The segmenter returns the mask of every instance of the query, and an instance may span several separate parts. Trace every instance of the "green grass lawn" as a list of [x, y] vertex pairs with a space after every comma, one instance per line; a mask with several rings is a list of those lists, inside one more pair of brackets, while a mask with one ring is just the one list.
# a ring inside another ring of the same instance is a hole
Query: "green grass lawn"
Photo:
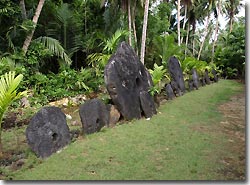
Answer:
[[225, 80], [221, 80], [217, 83], [202, 87], [196, 91], [188, 92], [183, 96], [167, 102], [159, 107], [158, 114], [149, 120], [144, 119], [131, 121], [126, 124], [119, 125], [113, 128], [105, 128], [101, 132], [80, 138], [75, 141], [59, 152], [44, 160], [40, 160], [33, 165], [33, 168], [28, 168], [27, 164], [18, 171], [11, 175], [13, 180], [202, 180], [223, 179], [223, 177], [218, 171], [224, 167], [220, 160], [220, 155], [227, 155], [225, 148], [227, 144], [225, 135], [217, 130], [218, 125], [223, 118], [222, 114], [218, 112], [217, 107], [220, 103], [227, 101], [232, 95], [244, 91], [244, 86], [234, 81]]

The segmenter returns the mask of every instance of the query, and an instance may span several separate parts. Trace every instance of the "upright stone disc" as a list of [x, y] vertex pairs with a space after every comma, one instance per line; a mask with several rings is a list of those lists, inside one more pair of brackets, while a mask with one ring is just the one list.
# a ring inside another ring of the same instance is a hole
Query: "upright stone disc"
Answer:
[[70, 143], [70, 135], [69, 128], [66, 121], [66, 117], [64, 113], [62, 112], [60, 108], [52, 106], [48, 107], [44, 107], [40, 110], [32, 117], [30, 122], [26, 130], [26, 137], [28, 144], [31, 148], [36, 154], [38, 156], [44, 158], [49, 156], [53, 153], [59, 150], [65, 146]]

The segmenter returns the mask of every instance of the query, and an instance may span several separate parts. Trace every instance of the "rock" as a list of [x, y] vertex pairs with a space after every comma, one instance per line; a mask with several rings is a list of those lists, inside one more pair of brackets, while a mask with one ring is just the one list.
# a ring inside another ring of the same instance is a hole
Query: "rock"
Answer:
[[183, 95], [182, 94], [181, 91], [178, 87], [177, 83], [175, 81], [171, 81], [170, 84], [174, 93], [176, 97], [179, 96]]
[[166, 89], [167, 100], [172, 100], [175, 96], [174, 92], [170, 83], [168, 84], [167, 84], [165, 89]]
[[143, 112], [145, 117], [148, 118], [153, 117], [151, 116], [154, 116], [152, 115], [157, 113], [156, 110], [153, 98], [149, 93], [145, 91], [141, 91], [140, 94], [140, 101], [142, 112]]
[[154, 85], [153, 82], [151, 75], [148, 70], [145, 70], [147, 77], [148, 82], [147, 80], [149, 87], [152, 87]]
[[87, 100], [86, 96], [84, 95], [80, 95], [82, 94], [78, 95], [74, 97], [70, 97], [69, 102], [69, 103], [73, 105], [73, 106], [78, 105], [82, 103], [86, 100]]
[[26, 135], [27, 143], [36, 154], [38, 156], [43, 158], [47, 157], [61, 149], [68, 144], [69, 144], [70, 140], [70, 135], [69, 128], [66, 121], [66, 117], [64, 113], [62, 112], [60, 108], [52, 106], [48, 107], [44, 107], [41, 109], [32, 117], [30, 122], [26, 130]]
[[194, 87], [193, 80], [191, 79], [188, 80], [189, 91], [195, 90], [194, 89]]
[[70, 133], [71, 140], [74, 141], [74, 139], [78, 138], [81, 134], [81, 131], [79, 130], [71, 130]]
[[185, 92], [185, 86], [182, 70], [180, 66], [180, 64], [178, 60], [174, 55], [172, 58], [171, 56], [168, 62], [168, 67], [170, 75], [172, 80], [171, 81], [175, 82], [177, 85], [177, 89], [179, 90], [177, 90], [179, 95], [183, 95]]
[[197, 72], [195, 68], [193, 68], [192, 71], [192, 75], [193, 87], [196, 88], [197, 91], [199, 87], [199, 77]]
[[109, 111], [109, 125], [110, 127], [114, 127], [119, 120], [121, 115], [120, 113], [114, 105], [109, 105], [108, 109]]
[[75, 120], [71, 122], [72, 127], [73, 126], [78, 126], [82, 124], [78, 121], [76, 120]]
[[203, 76], [201, 79], [200, 77], [200, 82], [202, 86], [205, 86], [206, 85], [205, 78]]
[[214, 82], [218, 82], [218, 76], [216, 71], [213, 67], [212, 71], [213, 77], [214, 75], [213, 80]]
[[[152, 79], [149, 73], [147, 73], [146, 69], [142, 63], [140, 62], [138, 57], [134, 51], [129, 45], [124, 42], [122, 42], [119, 46], [115, 54], [112, 55], [108, 63], [105, 67], [104, 75], [106, 87], [113, 102], [116, 106], [119, 111], [126, 120], [130, 120], [135, 118], [137, 119], [141, 118], [143, 110], [141, 105], [140, 96], [140, 92], [146, 92], [148, 93]], [[150, 105], [154, 104], [153, 99], [149, 98], [148, 100], [142, 99], [144, 103]], [[157, 111], [152, 109], [152, 113], [146, 113], [152, 115]], [[148, 101], [150, 102], [144, 102]]]
[[205, 83], [209, 85], [210, 84], [210, 80], [209, 76], [208, 71], [209, 70], [205, 69], [205, 75], [204, 73]]
[[68, 106], [69, 102], [69, 99], [67, 98], [62, 98], [62, 99], [52, 102], [49, 103], [50, 107], [51, 106], [63, 107], [64, 105], [64, 107]]
[[84, 104], [80, 105], [79, 112], [80, 118], [82, 123], [83, 131], [85, 134], [89, 134], [100, 131], [102, 127], [107, 126], [109, 126], [109, 113], [105, 104], [100, 100], [96, 98], [86, 101]]
[[26, 108], [31, 106], [30, 105], [28, 98], [27, 100], [27, 97], [22, 97], [20, 101], [20, 104], [22, 108]]

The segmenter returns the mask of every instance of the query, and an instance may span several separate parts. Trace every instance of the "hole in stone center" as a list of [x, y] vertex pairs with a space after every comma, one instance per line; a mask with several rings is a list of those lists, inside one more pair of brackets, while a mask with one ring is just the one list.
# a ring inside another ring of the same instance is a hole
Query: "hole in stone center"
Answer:
[[137, 76], [136, 81], [136, 85], [139, 87], [141, 84], [140, 80]]
[[96, 123], [99, 124], [99, 120], [100, 121], [97, 117]]
[[55, 141], [57, 140], [58, 134], [57, 133], [53, 133], [52, 136], [52, 140]]

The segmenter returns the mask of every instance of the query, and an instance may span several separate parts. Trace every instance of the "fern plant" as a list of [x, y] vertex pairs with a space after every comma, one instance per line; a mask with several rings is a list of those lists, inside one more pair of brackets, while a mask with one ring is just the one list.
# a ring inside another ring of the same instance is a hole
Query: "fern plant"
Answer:
[[3, 116], [4, 114], [7, 110], [10, 104], [15, 100], [25, 95], [26, 93], [26, 91], [17, 93], [17, 89], [19, 85], [22, 80], [23, 76], [24, 75], [20, 74], [16, 77], [15, 76], [15, 72], [13, 71], [10, 72], [5, 74], [1, 76], [0, 81], [0, 156], [2, 155], [2, 151], [1, 134], [1, 125], [3, 120]]
[[104, 44], [104, 49], [103, 47], [102, 53], [93, 53], [89, 55], [88, 56], [87, 58], [89, 65], [95, 69], [97, 77], [102, 77], [103, 75], [104, 66], [106, 65], [109, 59], [116, 48], [118, 44], [122, 38], [123, 37], [128, 35], [128, 31], [120, 29], [118, 29], [113, 35], [112, 37], [108, 39], [104, 39], [104, 40], [102, 43], [103, 46]]
[[166, 73], [166, 69], [164, 69], [164, 66], [158, 66], [155, 62], [154, 66], [154, 70], [149, 69], [150, 75], [151, 73], [153, 83], [153, 87], [151, 87], [150, 91], [149, 91], [152, 96], [156, 95], [154, 94], [158, 94], [160, 93], [162, 88], [163, 88], [165, 84], [163, 83], [163, 79], [164, 77], [168, 79], [168, 80], [170, 79], [168, 75]]
[[175, 42], [175, 38], [173, 34], [169, 34], [171, 35], [162, 35], [154, 37], [153, 41], [153, 45], [158, 55], [161, 59], [162, 60], [162, 64], [166, 66], [169, 58], [174, 55], [174, 56], [179, 57], [182, 55], [181, 51], [181, 46], [177, 46]]

